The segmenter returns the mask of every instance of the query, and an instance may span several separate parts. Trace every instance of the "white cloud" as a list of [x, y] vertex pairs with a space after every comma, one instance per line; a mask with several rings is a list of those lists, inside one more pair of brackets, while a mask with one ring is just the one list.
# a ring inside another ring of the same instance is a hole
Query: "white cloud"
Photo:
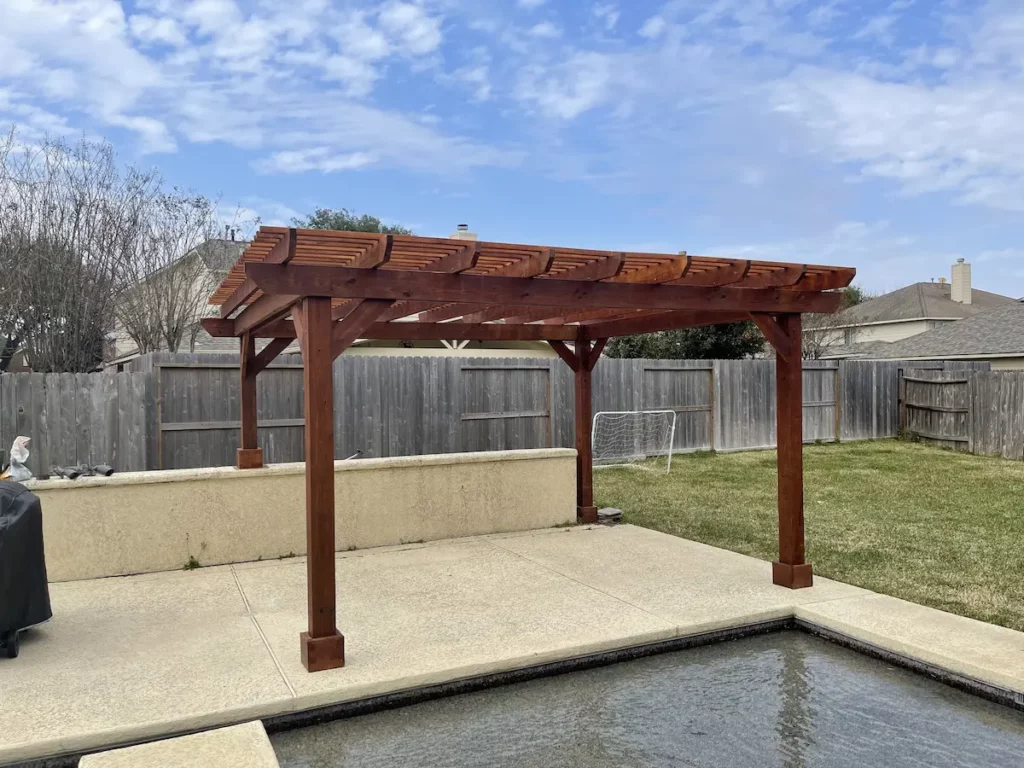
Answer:
[[517, 0], [518, 6], [528, 9], [534, 9], [544, 4], [547, 0]]
[[141, 42], [153, 44], [163, 44], [178, 47], [184, 45], [187, 39], [185, 32], [175, 20], [167, 17], [159, 18], [141, 14], [129, 17], [129, 25], [132, 35]]
[[473, 89], [473, 99], [476, 101], [484, 101], [490, 98], [492, 90], [490, 79], [489, 67], [485, 64], [477, 64], [477, 65], [461, 68], [454, 73], [454, 78], [468, 85]]
[[551, 71], [535, 66], [528, 67], [522, 74], [516, 89], [516, 95], [520, 100], [534, 104], [547, 115], [564, 119], [572, 119], [604, 102], [608, 98], [612, 72], [611, 61], [608, 56], [593, 52], [580, 52], [573, 55], [565, 62]]
[[259, 171], [270, 173], [299, 173], [314, 170], [326, 173], [361, 169], [376, 163], [378, 158], [370, 153], [358, 152], [338, 154], [328, 147], [314, 147], [306, 149], [276, 152], [256, 166]]
[[657, 39], [664, 31], [667, 25], [663, 17], [657, 15], [648, 18], [640, 28], [638, 34], [643, 37], [650, 39]]
[[381, 10], [379, 18], [383, 28], [397, 38], [406, 51], [413, 54], [423, 54], [432, 52], [440, 45], [442, 38], [439, 19], [427, 15], [422, 7], [408, 3], [390, 2]]
[[896, 182], [906, 194], [952, 191], [960, 202], [1024, 211], [1024, 91], [1005, 82], [971, 78], [962, 82], [936, 84], [883, 82], [866, 76], [816, 68], [801, 68], [774, 87], [776, 109], [803, 122], [819, 150], [842, 162], [857, 163], [863, 176], [883, 178]]
[[535, 25], [529, 30], [529, 34], [534, 37], [551, 39], [560, 37], [562, 33], [559, 27], [550, 22], [542, 22]]
[[592, 9], [594, 16], [598, 18], [604, 26], [607, 31], [611, 31], [616, 27], [621, 14], [615, 4], [596, 4]]
[[365, 18], [362, 14], [357, 14], [352, 17], [341, 22], [331, 32], [337, 43], [342, 54], [351, 57], [368, 61], [376, 61], [383, 58], [389, 54], [391, 48], [384, 34], [366, 23]]

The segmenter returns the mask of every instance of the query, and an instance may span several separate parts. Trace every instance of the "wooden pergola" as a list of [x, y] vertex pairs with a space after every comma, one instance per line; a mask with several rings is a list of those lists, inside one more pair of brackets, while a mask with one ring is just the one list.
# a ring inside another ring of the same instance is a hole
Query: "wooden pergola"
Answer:
[[[211, 298], [222, 316], [202, 321], [210, 335], [241, 339], [241, 441], [237, 465], [241, 470], [263, 465], [257, 438], [256, 376], [296, 338], [304, 360], [308, 629], [301, 637], [302, 660], [309, 672], [344, 666], [344, 639], [336, 624], [333, 401], [332, 362], [358, 338], [398, 340], [540, 340], [548, 342], [575, 373], [578, 521], [586, 523], [598, 519], [593, 501], [591, 438], [591, 372], [610, 337], [753, 319], [777, 354], [777, 407], [779, 558], [773, 565], [773, 583], [794, 589], [812, 585], [812, 567], [805, 562], [803, 509], [801, 313], [832, 313], [840, 307], [840, 289], [852, 281], [855, 269], [674, 254], [629, 253], [464, 240], [271, 227], [263, 227]], [[270, 340], [258, 353], [256, 339]]]

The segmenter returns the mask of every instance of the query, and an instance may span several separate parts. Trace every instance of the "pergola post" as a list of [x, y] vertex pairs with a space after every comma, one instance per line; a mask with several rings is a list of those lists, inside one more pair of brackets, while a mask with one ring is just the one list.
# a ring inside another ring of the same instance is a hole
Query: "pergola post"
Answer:
[[597, 509], [593, 503], [592, 413], [592, 343], [581, 335], [576, 345], [578, 364], [574, 372], [575, 384], [575, 432], [577, 456], [577, 520], [581, 523], [597, 523]]
[[549, 341], [550, 345], [574, 372], [575, 428], [575, 445], [577, 452], [577, 520], [581, 523], [597, 523], [597, 510], [593, 502], [592, 414], [592, 371], [608, 339], [601, 339], [595, 344], [580, 331], [575, 342], [575, 350], [570, 350], [561, 341]]
[[237, 451], [236, 465], [237, 469], [249, 469], [263, 467], [262, 449], [258, 445], [257, 414], [257, 384], [256, 379], [258, 372], [257, 358], [255, 348], [255, 338], [249, 331], [241, 336], [240, 353], [240, 397], [241, 423], [240, 446]]
[[774, 321], [781, 337], [779, 343], [785, 354], [777, 346], [776, 367], [777, 397], [777, 446], [779, 559], [773, 563], [773, 583], [790, 588], [810, 587], [813, 581], [811, 564], [805, 562], [803, 475], [803, 432], [802, 425], [803, 403], [802, 387], [801, 318], [799, 314], [780, 314]]
[[300, 634], [302, 663], [310, 673], [344, 666], [344, 637], [336, 627], [334, 451], [333, 427], [332, 332], [331, 299], [321, 297], [307, 297], [293, 310], [302, 320], [295, 325], [301, 328], [304, 380], [305, 448], [308, 631]]

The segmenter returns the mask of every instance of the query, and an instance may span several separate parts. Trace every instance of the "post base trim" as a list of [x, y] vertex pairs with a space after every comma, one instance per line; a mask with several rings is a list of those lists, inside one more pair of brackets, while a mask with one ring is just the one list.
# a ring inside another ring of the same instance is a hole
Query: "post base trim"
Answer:
[[597, 506], [577, 506], [577, 522], [584, 524], [598, 522]]
[[261, 448], [248, 449], [241, 448], [237, 449], [236, 468], [241, 469], [253, 469], [263, 467], [263, 453]]
[[808, 563], [793, 565], [774, 561], [772, 565], [772, 575], [774, 584], [792, 589], [797, 589], [811, 587], [813, 584], [812, 565]]
[[316, 638], [311, 637], [307, 631], [300, 634], [301, 657], [303, 666], [311, 673], [344, 667], [345, 661], [344, 636], [335, 629], [335, 634]]

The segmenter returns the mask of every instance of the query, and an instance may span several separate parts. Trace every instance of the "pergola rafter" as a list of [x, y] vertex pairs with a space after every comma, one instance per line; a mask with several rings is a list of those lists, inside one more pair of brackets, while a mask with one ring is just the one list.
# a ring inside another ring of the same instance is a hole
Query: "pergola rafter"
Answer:
[[[633, 253], [407, 236], [263, 227], [210, 300], [221, 307], [221, 316], [202, 321], [210, 335], [240, 338], [242, 424], [238, 468], [263, 466], [256, 428], [256, 376], [295, 338], [303, 354], [305, 391], [309, 629], [302, 636], [302, 658], [310, 672], [343, 665], [345, 640], [337, 630], [335, 618], [332, 361], [357, 339], [547, 341], [575, 376], [578, 520], [595, 522], [591, 452], [591, 374], [607, 341], [611, 337], [753, 319], [777, 352], [779, 516], [779, 559], [773, 566], [774, 583], [793, 588], [811, 585], [811, 566], [804, 561], [803, 519], [801, 313], [836, 312], [842, 300], [837, 290], [850, 284], [856, 271], [849, 268], [674, 254]], [[271, 339], [257, 354], [256, 339]]]

